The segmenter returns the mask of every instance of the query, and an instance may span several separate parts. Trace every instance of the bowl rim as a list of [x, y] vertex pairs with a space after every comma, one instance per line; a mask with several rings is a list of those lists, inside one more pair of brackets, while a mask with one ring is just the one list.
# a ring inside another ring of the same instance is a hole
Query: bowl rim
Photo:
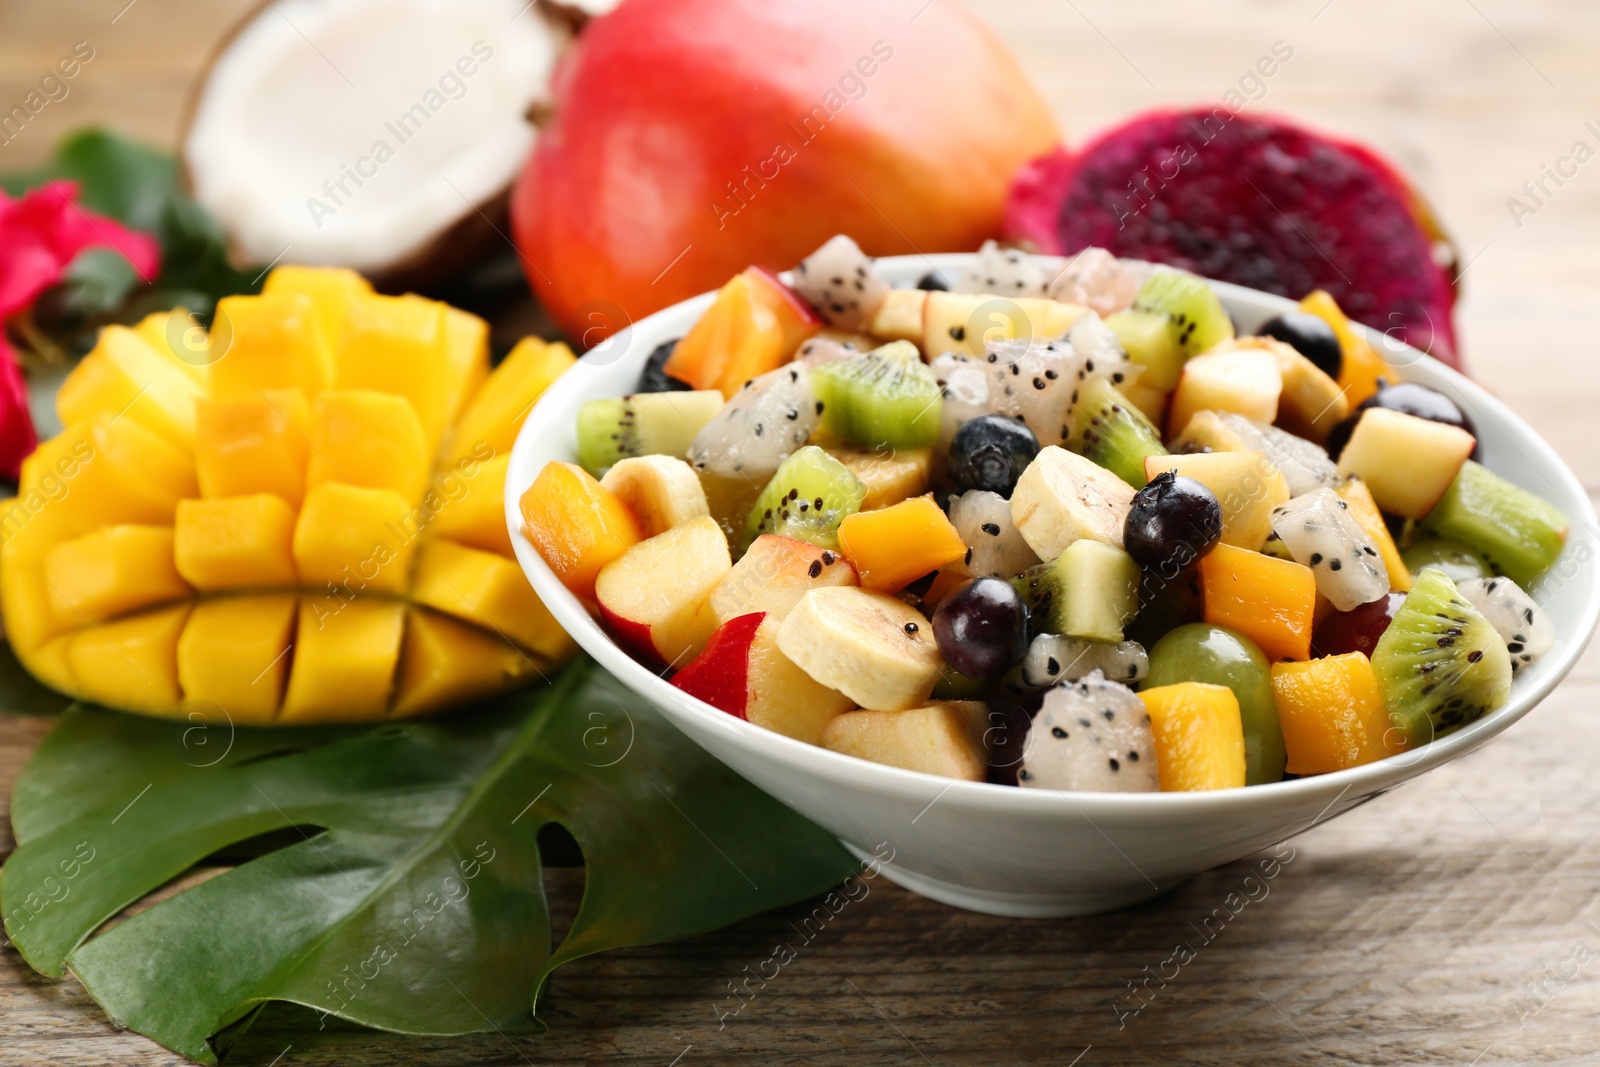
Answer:
[[[784, 765], [787, 769], [854, 789], [891, 793], [921, 803], [932, 790], [938, 799], [1022, 815], [1136, 818], [1160, 812], [1221, 813], [1256, 804], [1312, 802], [1337, 791], [1324, 813], [1349, 793], [1364, 798], [1427, 772], [1485, 744], [1525, 716], [1554, 690], [1580, 659], [1600, 623], [1600, 568], [1588, 566], [1578, 632], [1560, 643], [1530, 686], [1478, 721], [1416, 749], [1352, 768], [1272, 783], [1206, 791], [1116, 793], [1029, 788], [953, 779], [864, 760], [789, 737], [732, 715], [687, 694], [617, 645], [576, 597], [558, 579], [522, 532], [520, 514], [521, 479], [508, 476], [504, 491], [506, 517], [517, 559], [540, 599], [581, 648], [628, 687], [676, 720], [680, 716], [757, 757]], [[545, 392], [523, 422], [512, 451], [507, 475], [529, 466], [543, 428], [554, 418], [572, 419], [589, 375], [616, 362], [642, 365], [649, 352], [669, 333], [662, 325], [700, 313], [717, 295], [709, 290], [640, 319], [589, 352]], [[1578, 515], [1569, 513], [1569, 539], [1578, 530], [1600, 531], [1593, 504], [1578, 478], [1536, 431], [1484, 388], [1430, 356], [1371, 328], [1353, 323], [1379, 351], [1401, 348], [1410, 358], [1406, 371], [1422, 368], [1424, 377], [1439, 378], [1476, 413], [1526, 438], [1533, 451], [1523, 457], [1581, 504]], [[892, 280], [914, 279], [927, 271], [956, 269], [974, 260], [973, 252], [881, 257], [877, 266]], [[1206, 278], [1225, 303], [1260, 305], [1271, 315], [1299, 307], [1288, 298]]]

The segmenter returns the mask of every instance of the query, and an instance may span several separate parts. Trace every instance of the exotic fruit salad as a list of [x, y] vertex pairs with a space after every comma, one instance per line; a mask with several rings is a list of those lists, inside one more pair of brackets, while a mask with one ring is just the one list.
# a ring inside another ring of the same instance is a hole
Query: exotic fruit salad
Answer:
[[569, 640], [538, 601], [512, 556], [501, 500], [510, 447], [527, 408], [573, 358], [565, 346], [525, 339], [491, 374], [486, 323], [471, 315], [423, 298], [378, 296], [352, 272], [282, 266], [268, 277], [262, 295], [224, 298], [209, 337], [184, 316], [153, 316], [135, 329], [111, 326], [60, 388], [56, 409], [65, 428], [24, 462], [17, 498], [4, 503], [0, 582], [8, 637], [22, 663], [44, 683], [73, 696], [132, 711], [258, 724], [361, 720], [420, 714], [536, 679], [573, 651]]
[[550, 462], [520, 496], [526, 535], [557, 576], [634, 656], [690, 695], [764, 728], [868, 760], [951, 777], [1058, 790], [1143, 791], [1231, 788], [1344, 769], [1425, 744], [1503, 705], [1516, 673], [1554, 645], [1551, 622], [1526, 591], [1562, 552], [1568, 521], [1546, 502], [1481, 465], [1473, 420], [1450, 397], [1398, 375], [1321, 290], [1242, 337], [1209, 283], [1196, 275], [1090, 249], [1068, 260], [985, 246], [958, 278], [931, 273], [914, 289], [892, 288], [850, 238], [838, 236], [798, 265], [789, 284], [756, 267], [733, 277], [685, 336], [651, 353], [636, 393], [580, 407], [576, 463]]

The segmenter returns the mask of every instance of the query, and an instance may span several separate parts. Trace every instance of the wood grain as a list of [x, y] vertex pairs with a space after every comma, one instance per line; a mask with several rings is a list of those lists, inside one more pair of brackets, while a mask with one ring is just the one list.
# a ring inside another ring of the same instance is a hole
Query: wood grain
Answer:
[[[793, 933], [804, 906], [756, 918], [711, 936], [579, 962], [556, 975], [547, 1034], [432, 1040], [333, 1028], [288, 1008], [269, 1011], [232, 1054], [236, 1064], [583, 1064], [810, 1063], [1291, 1064], [1586, 1064], [1595, 1061], [1594, 1019], [1600, 1015], [1600, 717], [1600, 654], [1593, 650], [1543, 707], [1488, 748], [1294, 840], [1293, 857], [1209, 943], [1198, 929], [1253, 870], [1243, 862], [1206, 873], [1164, 898], [1124, 913], [1072, 921], [1006, 921], [949, 910], [881, 882], [845, 910], [735, 1016], [729, 988]], [[1254, 2], [994, 0], [977, 6], [1041, 85], [1073, 141], [1140, 107], [1215, 99], [1278, 39], [1296, 50], [1257, 103], [1372, 142], [1406, 166], [1448, 222], [1469, 265], [1457, 325], [1475, 375], [1535, 423], [1593, 491], [1600, 487], [1600, 454], [1592, 425], [1600, 384], [1590, 331], [1600, 260], [1600, 163], [1585, 167], [1517, 227], [1505, 202], [1581, 137], [1600, 114], [1600, 9], [1581, 3], [1472, 0]], [[107, 122], [159, 143], [170, 142], [185, 89], [212, 44], [247, 1], [0, 0], [0, 107], [8, 109], [73, 41], [89, 40], [97, 52], [64, 99], [0, 149], [0, 169], [39, 161], [59, 134], [84, 122]], [[183, 1061], [136, 1035], [115, 1032], [76, 983], [42, 980], [8, 950], [0, 954], [0, 1060], [10, 1064], [175, 1064]], [[6, 791], [49, 720], [0, 718], [0, 790]], [[549, 880], [559, 920], [576, 906], [577, 871], [553, 870]], [[1180, 970], [1168, 961], [1181, 941], [1196, 953]]]

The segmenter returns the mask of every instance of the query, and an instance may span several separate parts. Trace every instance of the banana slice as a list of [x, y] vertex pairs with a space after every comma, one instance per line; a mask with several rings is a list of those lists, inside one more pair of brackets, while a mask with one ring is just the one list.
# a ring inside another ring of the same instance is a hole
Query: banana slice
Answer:
[[620, 460], [606, 473], [600, 484], [618, 497], [635, 517], [647, 538], [709, 514], [705, 492], [693, 468], [684, 460], [664, 455], [650, 455]]
[[894, 712], [922, 706], [927, 701], [944, 668], [929, 621], [915, 609], [892, 597], [849, 586], [816, 588], [804, 595], [784, 620], [778, 634], [779, 649], [818, 683], [842, 692], [865, 709]]
[[1085, 458], [1055, 445], [1042, 449], [1018, 480], [1011, 499], [1011, 513], [1017, 529], [1041, 560], [1053, 560], [1074, 541], [1086, 538], [1121, 548], [1123, 544], [1123, 530], [1134, 493], [1133, 488], [1114, 474]]

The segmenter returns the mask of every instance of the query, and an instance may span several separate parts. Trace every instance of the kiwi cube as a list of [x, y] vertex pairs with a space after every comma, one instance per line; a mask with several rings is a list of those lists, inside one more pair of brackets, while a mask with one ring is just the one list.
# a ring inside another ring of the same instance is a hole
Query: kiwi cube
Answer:
[[1107, 317], [1106, 324], [1117, 334], [1130, 359], [1146, 368], [1140, 382], [1164, 391], [1175, 388], [1186, 359], [1235, 336], [1232, 321], [1208, 283], [1193, 274], [1167, 269], [1154, 271], [1145, 281], [1130, 308]]
[[1102, 378], [1090, 378], [1080, 386], [1073, 410], [1074, 418], [1073, 431], [1067, 442], [1068, 447], [1115, 474], [1135, 488], [1142, 488], [1147, 482], [1144, 461], [1148, 456], [1164, 456], [1169, 453], [1162, 444], [1159, 433], [1142, 411], [1108, 381]]
[[1082, 538], [1069, 545], [1056, 560], [1024, 573], [1015, 580], [1031, 588], [1023, 592], [1024, 600], [1036, 603], [1040, 631], [1097, 641], [1116, 642], [1123, 640], [1123, 627], [1137, 615], [1140, 571], [1132, 557], [1119, 548]]
[[647, 455], [667, 455], [682, 459], [701, 428], [716, 414], [725, 401], [718, 390], [635, 394], [591, 400], [580, 406], [577, 416], [577, 453], [579, 464], [597, 478], [622, 459]]
[[913, 449], [933, 446], [940, 437], [943, 393], [931, 369], [924, 364], [916, 345], [898, 340], [859, 357], [843, 359], [813, 368], [811, 378], [819, 404], [821, 434], [871, 450]]
[[1462, 543], [1482, 553], [1497, 571], [1526, 588], [1554, 563], [1564, 546], [1568, 529], [1567, 517], [1548, 502], [1469, 459], [1445, 494], [1423, 523], [1433, 533]]

